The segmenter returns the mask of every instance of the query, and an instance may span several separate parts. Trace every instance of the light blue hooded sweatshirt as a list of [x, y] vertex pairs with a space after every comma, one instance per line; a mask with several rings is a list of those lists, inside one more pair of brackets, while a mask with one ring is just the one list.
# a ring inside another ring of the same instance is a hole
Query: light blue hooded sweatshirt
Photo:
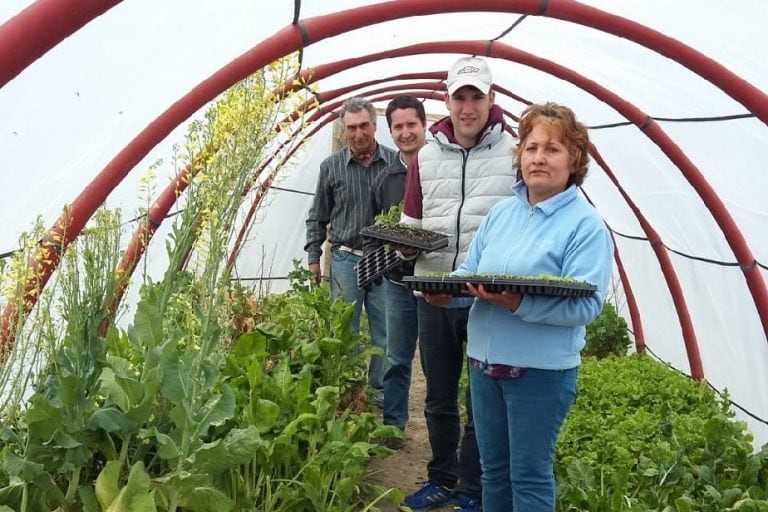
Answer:
[[[609, 233], [597, 211], [578, 195], [578, 188], [573, 184], [562, 192], [531, 207], [527, 201], [527, 186], [520, 181], [513, 186], [514, 196], [501, 201], [492, 207], [476, 233], [464, 263], [451, 275], [502, 275], [535, 276], [543, 274], [570, 278], [596, 285], [598, 289], [592, 297], [556, 297], [525, 294], [516, 312], [475, 298], [469, 315], [467, 352], [469, 357], [492, 364], [501, 364], [550, 370], [570, 369], [580, 365], [580, 352], [585, 343], [585, 326], [600, 313], [612, 273], [613, 244]], [[466, 301], [459, 298], [452, 302], [454, 307]]]

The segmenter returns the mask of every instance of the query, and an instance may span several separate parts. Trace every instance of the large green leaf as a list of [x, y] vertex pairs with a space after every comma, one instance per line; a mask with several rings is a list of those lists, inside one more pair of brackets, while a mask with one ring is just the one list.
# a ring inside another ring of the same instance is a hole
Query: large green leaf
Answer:
[[89, 484], [82, 484], [78, 489], [78, 494], [82, 507], [82, 512], [100, 512], [99, 502], [96, 496], [94, 487]]
[[342, 343], [340, 339], [328, 337], [325, 337], [319, 340], [319, 346], [324, 356], [327, 357], [339, 356], [341, 352], [342, 348]]
[[250, 363], [248, 367], [247, 376], [249, 385], [254, 388], [263, 382], [264, 375], [263, 362], [260, 360], [255, 360]]
[[74, 438], [73, 436], [61, 431], [59, 431], [54, 435], [53, 440], [56, 447], [67, 449], [71, 449], [76, 448], [83, 445], [79, 440]]
[[142, 429], [139, 434], [139, 439], [150, 439], [154, 438], [158, 448], [158, 455], [161, 459], [168, 460], [176, 459], [180, 456], [178, 445], [173, 439], [173, 438], [159, 431], [154, 427], [147, 429]]
[[[15, 505], [20, 503], [22, 498], [24, 487], [24, 483], [18, 479], [14, 479], [10, 484], [5, 487], [0, 488], [0, 503], [7, 504], [11, 504]], [[12, 509], [7, 509], [12, 512], [16, 512]]]
[[187, 428], [190, 415], [186, 404], [182, 402], [173, 407], [172, 408], [169, 414], [170, 419], [171, 419], [179, 430], [187, 431], [188, 426]]
[[180, 500], [180, 505], [185, 510], [196, 512], [228, 512], [234, 509], [234, 503], [229, 497], [219, 490], [212, 487], [197, 487], [190, 493], [185, 493], [184, 497]]
[[144, 346], [151, 347], [161, 344], [164, 338], [163, 334], [162, 319], [160, 310], [156, 305], [144, 300], [138, 304], [133, 324], [133, 331], [139, 343]]
[[20, 443], [20, 439], [16, 432], [7, 426], [0, 420], [0, 440], [10, 444], [16, 444]]
[[87, 424], [88, 428], [93, 430], [100, 428], [108, 432], [132, 432], [138, 428], [138, 424], [129, 418], [121, 411], [116, 408], [108, 407], [96, 411], [89, 417]]
[[110, 368], [104, 368], [99, 378], [102, 392], [112, 400], [123, 412], [127, 412], [129, 409], [131, 404], [128, 395], [122, 387], [117, 383], [114, 371]]
[[155, 491], [154, 490], [144, 493], [135, 496], [130, 500], [130, 504], [127, 512], [156, 512], [157, 508], [155, 504]]
[[212, 474], [236, 467], [250, 462], [258, 451], [262, 443], [259, 433], [255, 426], [250, 426], [246, 429], [234, 429], [224, 438], [204, 445], [195, 452], [194, 467], [197, 472]]
[[266, 354], [267, 341], [265, 335], [259, 332], [250, 332], [240, 336], [236, 342], [233, 349], [233, 353], [236, 357], [241, 358], [259, 357], [260, 358]]
[[316, 389], [315, 392], [315, 398], [314, 405], [319, 414], [325, 416], [330, 412], [336, 408], [340, 397], [340, 391], [338, 386], [324, 386]]
[[128, 412], [130, 408], [141, 402], [144, 398], [145, 393], [144, 384], [131, 377], [117, 374], [110, 368], [105, 368], [100, 376], [101, 388], [107, 396], [109, 396], [123, 412]]
[[200, 409], [197, 415], [198, 426], [197, 430], [199, 436], [206, 436], [208, 429], [212, 426], [219, 426], [234, 416], [235, 410], [235, 403], [234, 394], [231, 388], [227, 385], [223, 385], [221, 394], [212, 395]]
[[37, 475], [38, 475], [44, 470], [44, 466], [41, 464], [29, 461], [12, 453], [8, 453], [3, 462], [3, 466], [6, 472], [11, 476], [15, 476], [24, 481], [29, 482], [33, 481]]
[[289, 440], [294, 436], [301, 426], [306, 425], [316, 425], [320, 422], [320, 418], [317, 414], [311, 413], [302, 413], [285, 427], [279, 437], [281, 441], [285, 441]]
[[290, 369], [290, 362], [288, 358], [283, 358], [277, 365], [272, 374], [272, 383], [280, 390], [281, 400], [289, 400], [292, 395], [292, 391], [293, 375]]
[[173, 356], [173, 354], [164, 354], [165, 358], [163, 366], [162, 379], [162, 383], [161, 387], [163, 396], [173, 403], [179, 404], [186, 398], [185, 385], [184, 386], [185, 377], [182, 365], [178, 358]]
[[102, 508], [106, 509], [112, 504], [119, 494], [119, 479], [122, 468], [122, 462], [114, 460], [108, 462], [98, 476], [96, 480], [95, 491], [98, 500]]
[[131, 468], [126, 485], [120, 490], [118, 495], [105, 512], [155, 512], [154, 499], [154, 492], [149, 490], [150, 484], [150, 478], [146, 471], [142, 462], [138, 462]]
[[317, 361], [321, 356], [321, 350], [318, 342], [314, 341], [309, 343], [303, 344], [301, 347], [301, 352], [302, 358], [308, 362], [313, 363]]
[[63, 371], [59, 370], [58, 376], [58, 387], [55, 389], [58, 395], [54, 403], [63, 405], [64, 410], [71, 409], [76, 406], [84, 404], [83, 389], [85, 379], [79, 375], [69, 374], [63, 375]]
[[63, 421], [62, 412], [51, 403], [50, 401], [39, 394], [34, 394], [30, 400], [30, 406], [26, 413], [25, 418], [29, 434], [32, 439], [36, 439], [46, 443], [62, 425]]
[[287, 336], [287, 332], [284, 328], [277, 324], [270, 322], [264, 322], [256, 325], [256, 330], [262, 333], [267, 336], [279, 339], [283, 339]]
[[252, 421], [254, 421], [254, 426], [262, 433], [271, 429], [274, 425], [280, 413], [280, 406], [275, 402], [260, 398], [253, 401]]

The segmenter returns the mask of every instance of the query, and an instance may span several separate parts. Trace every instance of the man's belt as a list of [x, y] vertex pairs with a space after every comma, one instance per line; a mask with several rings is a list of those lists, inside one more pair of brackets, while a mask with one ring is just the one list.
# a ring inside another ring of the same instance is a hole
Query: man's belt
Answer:
[[339, 250], [351, 253], [360, 257], [364, 256], [363, 255], [363, 251], [359, 249], [355, 249], [344, 245], [340, 245], [336, 248]]

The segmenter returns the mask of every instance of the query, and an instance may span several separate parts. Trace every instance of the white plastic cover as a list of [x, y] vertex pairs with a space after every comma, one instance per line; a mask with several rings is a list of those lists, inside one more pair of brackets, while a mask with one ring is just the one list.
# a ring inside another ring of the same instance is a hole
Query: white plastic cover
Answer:
[[[177, 100], [224, 65], [292, 22], [295, 2], [255, 2], [251, 0], [135, 0], [120, 3], [45, 54], [0, 90], [0, 254], [15, 249], [19, 235], [38, 217], [49, 227], [59, 214], [131, 139]], [[590, 127], [593, 142], [623, 187], [668, 248], [692, 318], [707, 380], [718, 390], [728, 389], [734, 401], [765, 421], [768, 416], [768, 343], [743, 274], [735, 262], [735, 258], [712, 215], [676, 166], [635, 126], [598, 127], [627, 121], [612, 108], [569, 82], [517, 63], [490, 58], [495, 82], [530, 102], [554, 101], [570, 105]], [[530, 16], [498, 41], [561, 64], [606, 87], [651, 116], [673, 120], [748, 114], [746, 108], [682, 65], [623, 38], [557, 19]], [[713, 187], [737, 224], [768, 281], [768, 208], [764, 197], [768, 182], [764, 153], [768, 147], [768, 127], [755, 117], [695, 122], [657, 121]], [[718, 0], [594, 0], [585, 3], [649, 26], [698, 50], [764, 92], [768, 91], [768, 38], [765, 29], [768, 4], [763, 0], [724, 3]], [[616, 234], [617, 245], [640, 308], [647, 346], [660, 358], [686, 373], [690, 373], [678, 317], [658, 262], [635, 215], [599, 167], [593, 164], [584, 189]], [[496, 39], [520, 18], [519, 14], [470, 12], [405, 18], [349, 32], [311, 45], [303, 52], [303, 66], [307, 67], [422, 42]], [[237, 275], [245, 278], [286, 276], [292, 258], [303, 258], [304, 218], [312, 196], [280, 189], [271, 192], [237, 264]], [[436, 54], [385, 60], [350, 69], [319, 82], [319, 90], [329, 90], [370, 79], [423, 71], [445, 71], [457, 54]], [[160, 189], [172, 175], [172, 145], [183, 141], [184, 124], [152, 150], [109, 197], [108, 206], [121, 208], [128, 219], [140, 205], [139, 180], [153, 161], [165, 159], [158, 168]], [[278, 187], [312, 193], [319, 163], [330, 152], [330, 134], [326, 128], [287, 167]], [[302, 19], [375, 2], [336, 0], [300, 2]], [[162, 228], [148, 252], [150, 272], [159, 273], [165, 264]], [[32, 3], [28, 0], [5, 0], [0, 3], [0, 25]], [[768, 442], [768, 425], [739, 413], [749, 424], [759, 444]], [[496, 102], [517, 115], [524, 105], [498, 93]], [[446, 113], [440, 101], [426, 100], [427, 112], [439, 115]], [[285, 288], [284, 279], [270, 284], [274, 292]]]

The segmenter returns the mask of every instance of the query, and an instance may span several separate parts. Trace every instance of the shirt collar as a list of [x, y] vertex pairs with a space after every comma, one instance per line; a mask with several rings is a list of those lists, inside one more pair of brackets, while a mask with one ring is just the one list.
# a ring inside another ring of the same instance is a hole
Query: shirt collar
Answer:
[[[360, 161], [355, 159], [351, 150], [349, 146], [345, 146], [344, 151], [346, 151], [346, 156], [345, 160], [347, 164], [354, 162], [363, 165]], [[381, 151], [381, 145], [375, 140], [375, 147], [372, 160], [371, 159], [371, 164], [382, 158]]]
[[[531, 208], [538, 208], [548, 216], [556, 211], [576, 198], [578, 194], [578, 186], [571, 184], [565, 190], [537, 204]], [[513, 194], [525, 204], [530, 205], [528, 201], [528, 190], [523, 180], [520, 180], [513, 185]]]

